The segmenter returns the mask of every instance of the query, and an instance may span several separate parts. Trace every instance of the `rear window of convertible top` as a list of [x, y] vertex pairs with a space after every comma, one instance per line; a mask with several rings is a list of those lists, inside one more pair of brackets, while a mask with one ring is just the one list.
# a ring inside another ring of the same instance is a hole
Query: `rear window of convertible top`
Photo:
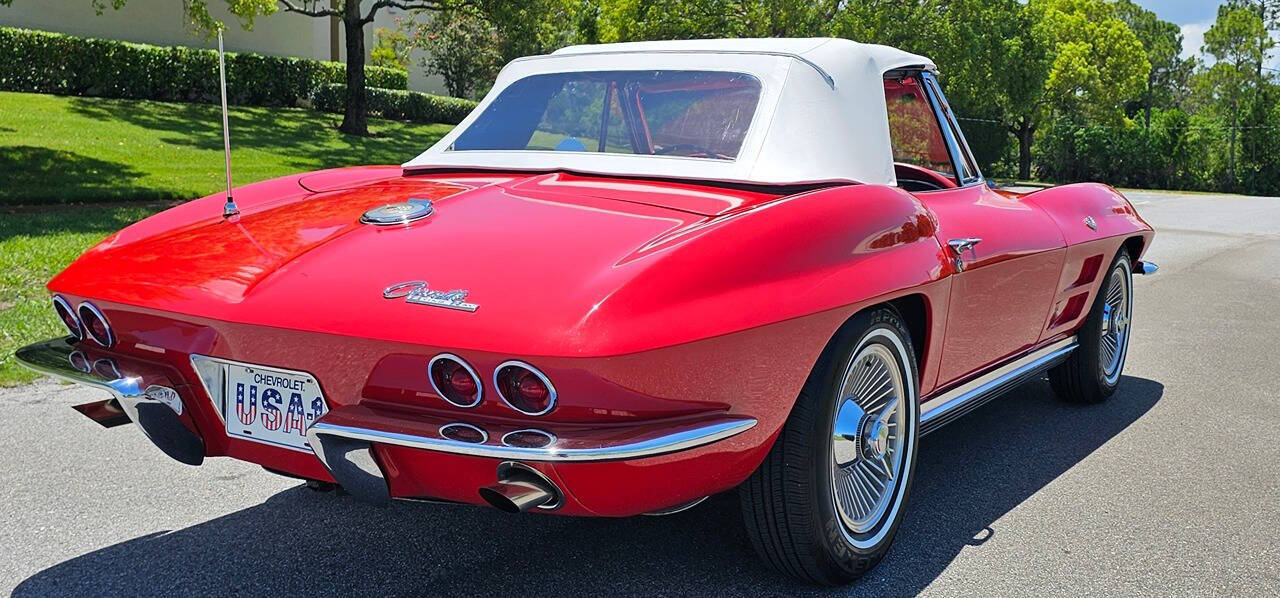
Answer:
[[735, 72], [653, 70], [554, 73], [530, 76], [511, 83], [455, 141], [449, 151], [488, 150], [562, 151], [675, 156], [727, 160], [735, 160], [755, 114], [762, 84], [754, 76]]

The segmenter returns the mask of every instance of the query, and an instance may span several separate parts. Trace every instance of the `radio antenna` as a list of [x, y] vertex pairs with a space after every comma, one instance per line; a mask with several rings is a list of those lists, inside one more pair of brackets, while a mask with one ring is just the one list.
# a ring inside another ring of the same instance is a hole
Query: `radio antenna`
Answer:
[[219, 27], [218, 34], [218, 49], [220, 84], [222, 116], [222, 123], [224, 143], [225, 170], [227, 187], [226, 200], [224, 206], [223, 217], [228, 218], [238, 215], [240, 211], [232, 196], [231, 157], [229, 135], [229, 124], [223, 38], [222, 32]]

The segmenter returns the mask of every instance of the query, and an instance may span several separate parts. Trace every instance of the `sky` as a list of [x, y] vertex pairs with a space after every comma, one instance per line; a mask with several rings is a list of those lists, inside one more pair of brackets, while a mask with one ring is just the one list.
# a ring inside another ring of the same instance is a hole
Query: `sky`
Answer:
[[[1218, 7], [1225, 3], [1218, 0], [1135, 0], [1136, 3], [1154, 12], [1162, 19], [1180, 25], [1183, 36], [1183, 57], [1198, 55], [1203, 42], [1203, 36], [1216, 19]], [[1280, 56], [1273, 54], [1268, 65], [1273, 68], [1280, 68]]]

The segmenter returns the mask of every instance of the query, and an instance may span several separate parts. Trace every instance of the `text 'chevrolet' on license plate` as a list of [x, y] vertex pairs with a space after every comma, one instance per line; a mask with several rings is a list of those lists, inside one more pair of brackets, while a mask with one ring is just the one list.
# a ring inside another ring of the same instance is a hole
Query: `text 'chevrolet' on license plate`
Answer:
[[225, 406], [227, 433], [231, 436], [311, 452], [305, 433], [308, 427], [327, 412], [327, 406], [318, 384], [312, 376], [306, 373], [250, 366], [227, 364], [227, 376]]

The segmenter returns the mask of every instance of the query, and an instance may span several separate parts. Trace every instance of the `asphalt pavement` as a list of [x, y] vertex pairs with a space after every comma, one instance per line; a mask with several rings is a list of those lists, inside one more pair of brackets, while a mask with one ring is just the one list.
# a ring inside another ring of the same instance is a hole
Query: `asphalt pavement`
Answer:
[[898, 539], [881, 566], [857, 584], [835, 591], [801, 587], [759, 564], [741, 528], [736, 495], [722, 495], [675, 516], [606, 520], [505, 514], [486, 508], [411, 503], [375, 510], [335, 493], [319, 493], [250, 465], [219, 457], [196, 469], [170, 461], [131, 427], [102, 429], [69, 407], [99, 397], [95, 392], [47, 381], [0, 391], [0, 587], [18, 596], [75, 595], [518, 595], [780, 595], [1043, 595], [1056, 592], [1104, 595], [1280, 595], [1280, 199], [1132, 192], [1129, 197], [1159, 232], [1147, 257], [1161, 266], [1158, 275], [1136, 278], [1132, 342], [1122, 387], [1108, 403], [1082, 408], [1056, 402], [1044, 380], [1033, 381], [922, 440], [915, 486]]

